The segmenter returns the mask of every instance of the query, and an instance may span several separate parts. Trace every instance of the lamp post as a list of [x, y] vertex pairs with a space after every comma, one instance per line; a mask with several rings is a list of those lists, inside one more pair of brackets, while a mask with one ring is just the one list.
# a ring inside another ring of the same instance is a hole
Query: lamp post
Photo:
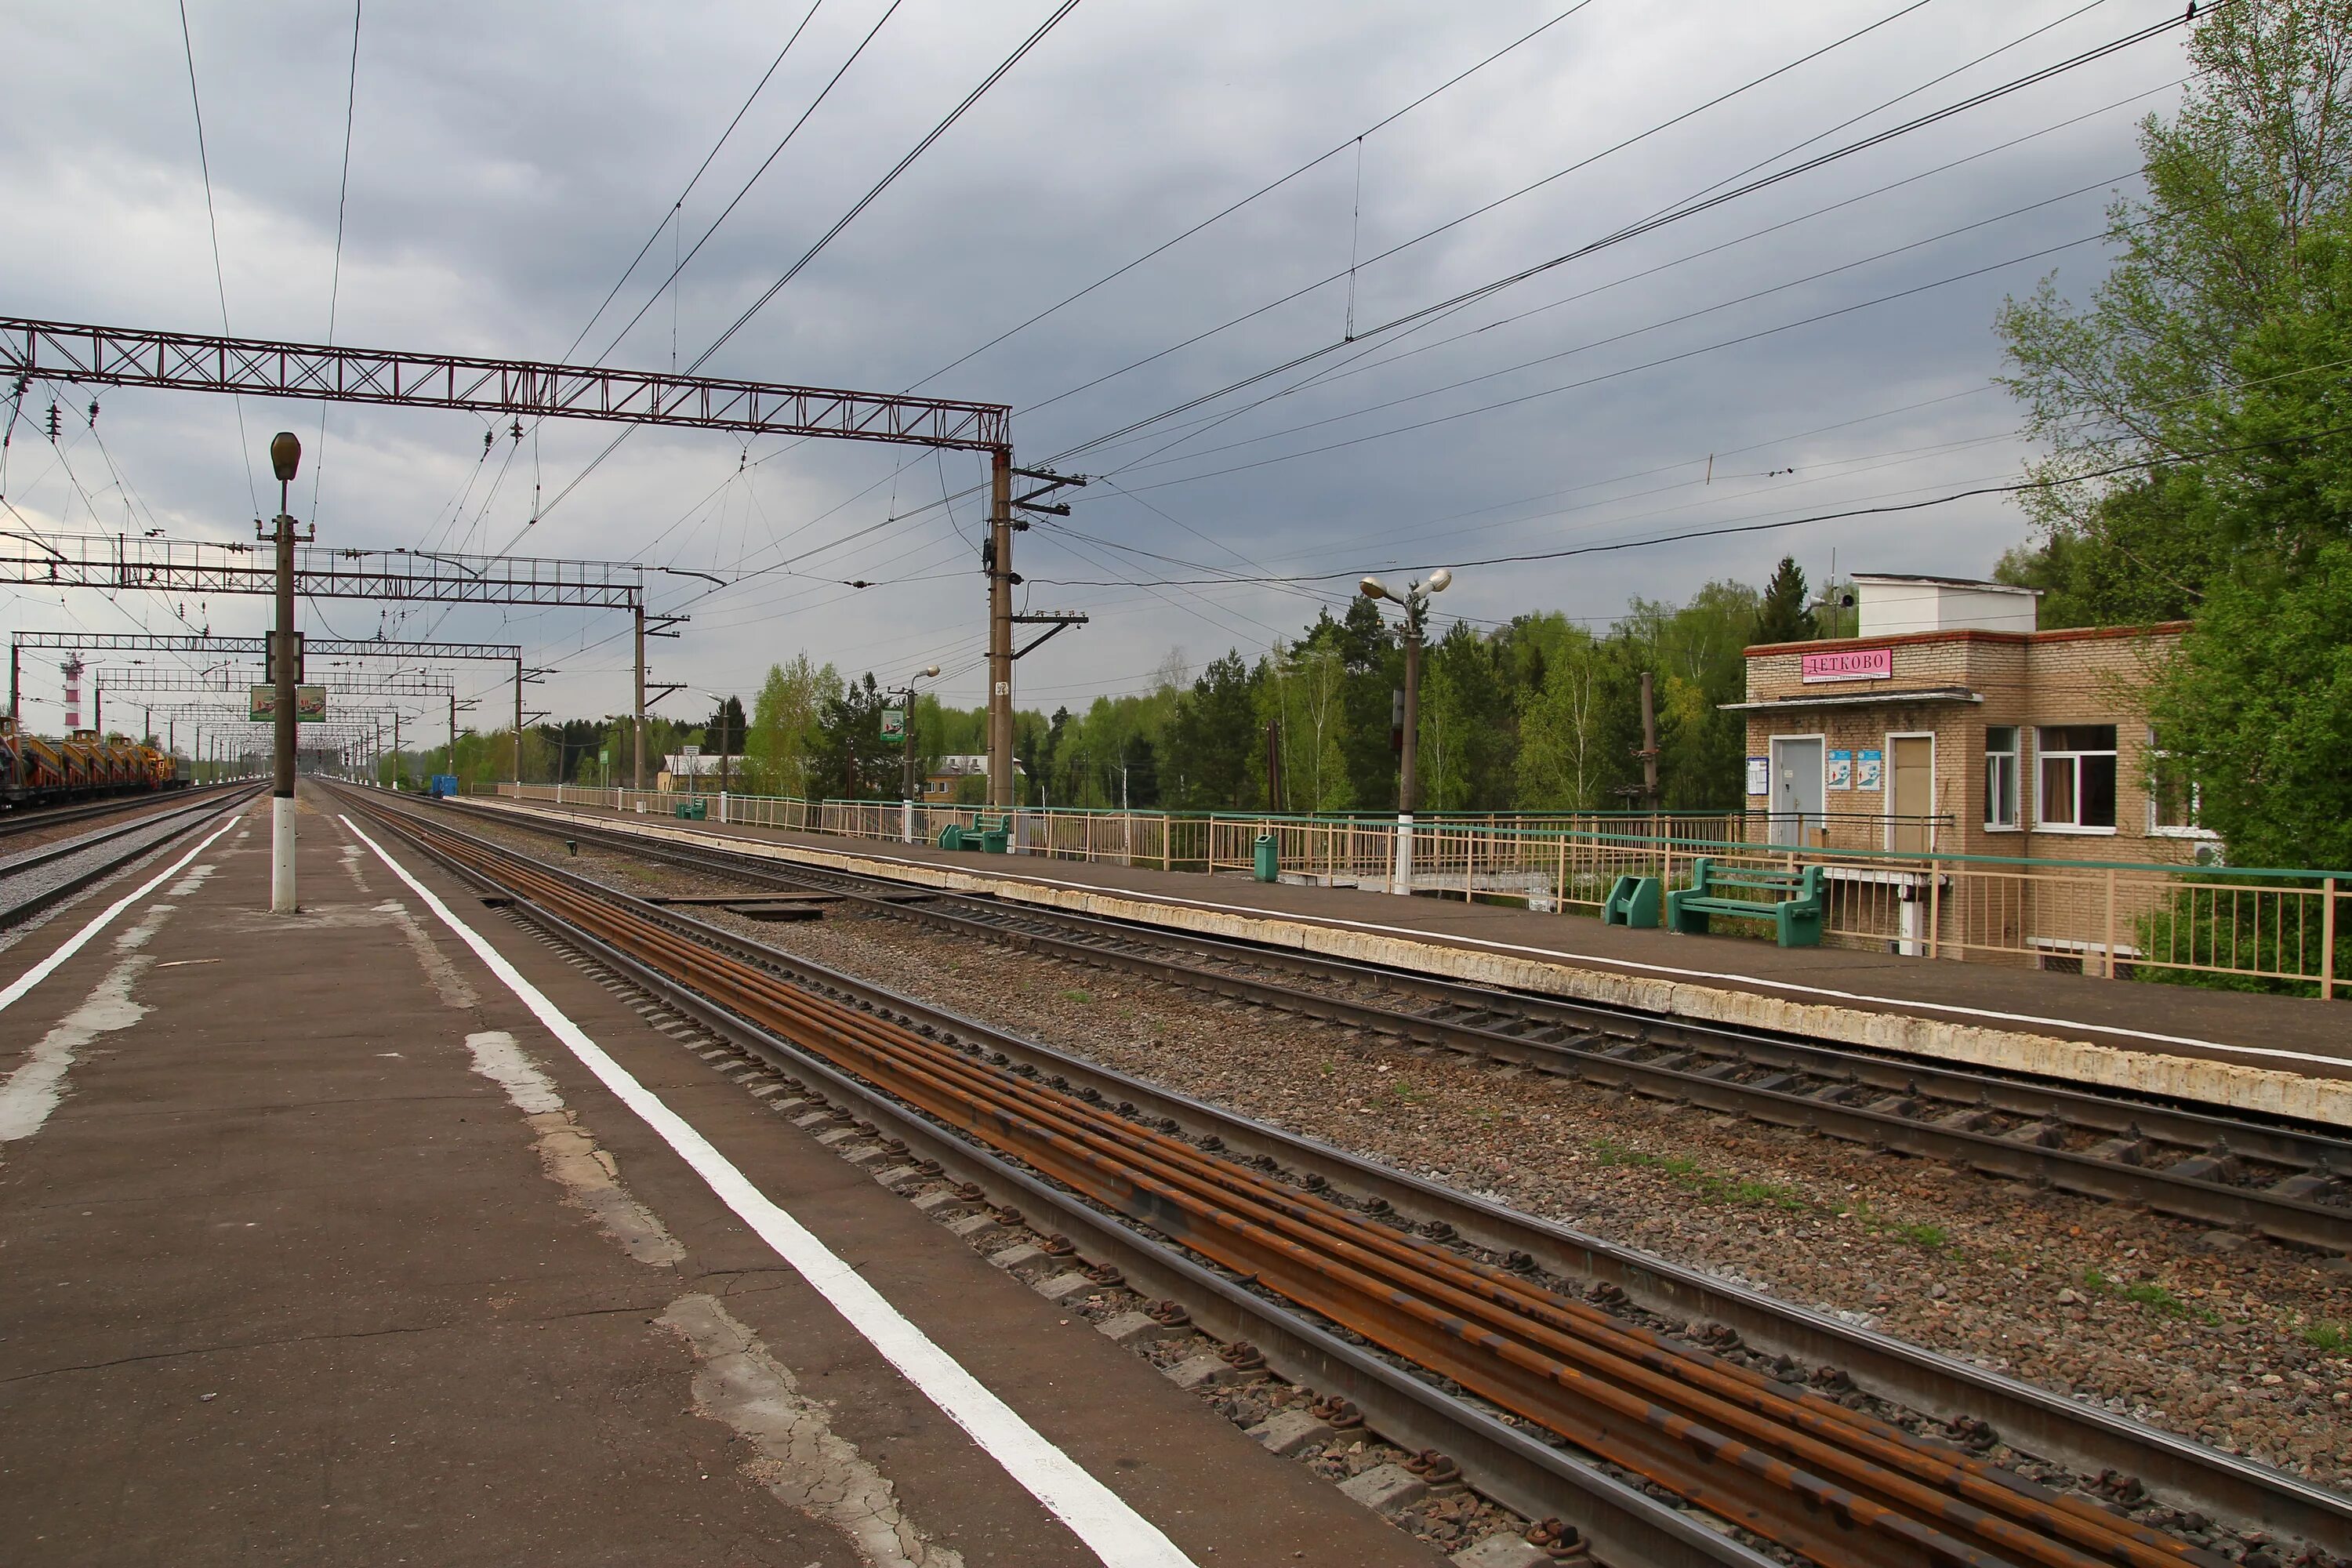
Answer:
[[904, 699], [902, 710], [902, 839], [908, 844], [915, 843], [914, 809], [917, 789], [914, 742], [914, 707], [916, 696], [915, 680], [936, 678], [940, 674], [940, 667], [932, 664], [915, 673], [904, 687], [891, 689], [888, 695]]
[[1367, 599], [1398, 602], [1404, 611], [1403, 641], [1405, 666], [1398, 824], [1391, 891], [1406, 896], [1412, 891], [1413, 817], [1418, 803], [1417, 753], [1420, 661], [1429, 595], [1445, 590], [1453, 579], [1449, 568], [1433, 572], [1425, 585], [1415, 580], [1399, 595], [1371, 575], [1362, 579], [1359, 589]]
[[272, 810], [272, 913], [291, 914], [297, 911], [295, 817], [297, 668], [294, 611], [294, 568], [295, 524], [288, 510], [289, 487], [298, 470], [301, 449], [296, 435], [282, 431], [273, 437], [269, 448], [273, 470], [281, 484], [281, 508], [275, 521], [276, 569], [276, 655], [270, 673], [275, 686], [275, 763]]

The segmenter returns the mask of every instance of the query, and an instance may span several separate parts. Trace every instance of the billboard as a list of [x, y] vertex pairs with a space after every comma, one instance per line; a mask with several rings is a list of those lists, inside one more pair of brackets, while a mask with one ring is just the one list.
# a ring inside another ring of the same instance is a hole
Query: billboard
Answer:
[[[296, 688], [296, 705], [295, 717], [298, 723], [322, 721], [327, 714], [327, 693], [324, 686], [300, 685]], [[257, 722], [274, 722], [277, 711], [275, 685], [256, 684], [249, 688], [249, 720]]]
[[904, 741], [906, 734], [905, 711], [896, 707], [881, 709], [880, 713], [880, 739], [885, 743], [898, 743]]

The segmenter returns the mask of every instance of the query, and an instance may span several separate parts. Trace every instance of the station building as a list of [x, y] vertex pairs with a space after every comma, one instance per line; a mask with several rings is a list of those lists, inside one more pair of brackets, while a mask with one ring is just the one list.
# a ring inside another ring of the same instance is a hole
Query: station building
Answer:
[[2064, 858], [2189, 861], [2212, 838], [2196, 826], [2193, 791], [2169, 778], [2145, 710], [2147, 687], [2177, 648], [2186, 624], [2039, 630], [2038, 591], [1996, 583], [1925, 576], [1857, 575], [1858, 634], [1851, 638], [1752, 647], [1746, 650], [1747, 806], [1770, 815], [1776, 840], [1845, 849]]

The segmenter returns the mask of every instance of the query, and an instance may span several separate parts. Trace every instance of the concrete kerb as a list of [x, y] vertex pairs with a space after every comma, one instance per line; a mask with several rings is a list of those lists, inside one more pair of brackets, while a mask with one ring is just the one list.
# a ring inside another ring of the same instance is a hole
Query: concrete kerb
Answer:
[[[1498, 988], [1518, 990], [1729, 1026], [1782, 1033], [2338, 1126], [2352, 1126], [2352, 1081], [2174, 1054], [2158, 1047], [2125, 1048], [2000, 1026], [1805, 1000], [1450, 944], [1264, 913], [1242, 913], [909, 861], [599, 816], [594, 823], [640, 836], [909, 884], [1270, 945]], [[467, 803], [517, 815], [563, 821], [566, 813], [529, 804], [483, 799]]]

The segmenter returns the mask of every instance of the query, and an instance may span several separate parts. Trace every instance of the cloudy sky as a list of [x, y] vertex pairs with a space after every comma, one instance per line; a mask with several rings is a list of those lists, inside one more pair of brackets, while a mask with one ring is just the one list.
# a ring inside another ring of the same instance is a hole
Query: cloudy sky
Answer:
[[[1146, 687], [1174, 649], [1187, 665], [1294, 634], [1360, 574], [1522, 555], [1916, 499], [2012, 477], [2021, 456], [1991, 321], [2046, 272], [2079, 295], [2103, 270], [2103, 205], [2136, 187], [2135, 120], [2178, 100], [2184, 35], [2177, 30], [1400, 328], [1387, 324], [1698, 198], [1792, 166], [2177, 16], [2179, 0], [1585, 0], [1438, 6], [1390, 0], [1086, 0], [709, 362], [713, 374], [1009, 403], [1020, 459], [1096, 475], [1067, 519], [1021, 536], [1027, 605], [1094, 616], [1021, 664], [1020, 702], [1046, 709]], [[0, 12], [0, 203], [11, 231], [0, 311], [38, 318], [212, 332], [243, 335], [323, 342], [341, 343], [651, 366], [689, 363], [1057, 6], [1050, 0], [788, 0], [779, 5], [379, 4], [352, 7], [187, 3], [126, 2]], [[16, 529], [249, 538], [276, 428], [300, 432], [310, 453], [295, 506], [327, 542], [630, 561], [717, 575], [655, 578], [690, 625], [656, 652], [656, 678], [688, 686], [660, 710], [694, 717], [797, 650], [890, 680], [936, 661], [950, 701], [979, 703], [985, 686], [977, 458], [873, 445], [645, 430], [573, 488], [613, 429], [409, 411], [118, 390], [36, 385], [26, 393], [0, 479]], [[1717, 576], [1759, 582], [1784, 550], [1809, 568], [1982, 574], [2025, 530], [2015, 506], [1992, 496], [1927, 510], [1538, 562], [1463, 564], [1441, 609], [1486, 623], [1543, 608], [1605, 625], [1633, 595], [1677, 601]], [[629, 645], [616, 616], [339, 601], [305, 605], [309, 630], [522, 641], [560, 673], [545, 688], [560, 714], [622, 710]], [[12, 626], [252, 632], [267, 602], [11, 594]], [[1026, 328], [1024, 323], [1276, 180], [1280, 186]], [[1128, 426], [1316, 353], [1320, 356], [1107, 443]], [[29, 673], [30, 722], [54, 727], [55, 674]], [[722, 145], [720, 137], [797, 27], [803, 30]]]

